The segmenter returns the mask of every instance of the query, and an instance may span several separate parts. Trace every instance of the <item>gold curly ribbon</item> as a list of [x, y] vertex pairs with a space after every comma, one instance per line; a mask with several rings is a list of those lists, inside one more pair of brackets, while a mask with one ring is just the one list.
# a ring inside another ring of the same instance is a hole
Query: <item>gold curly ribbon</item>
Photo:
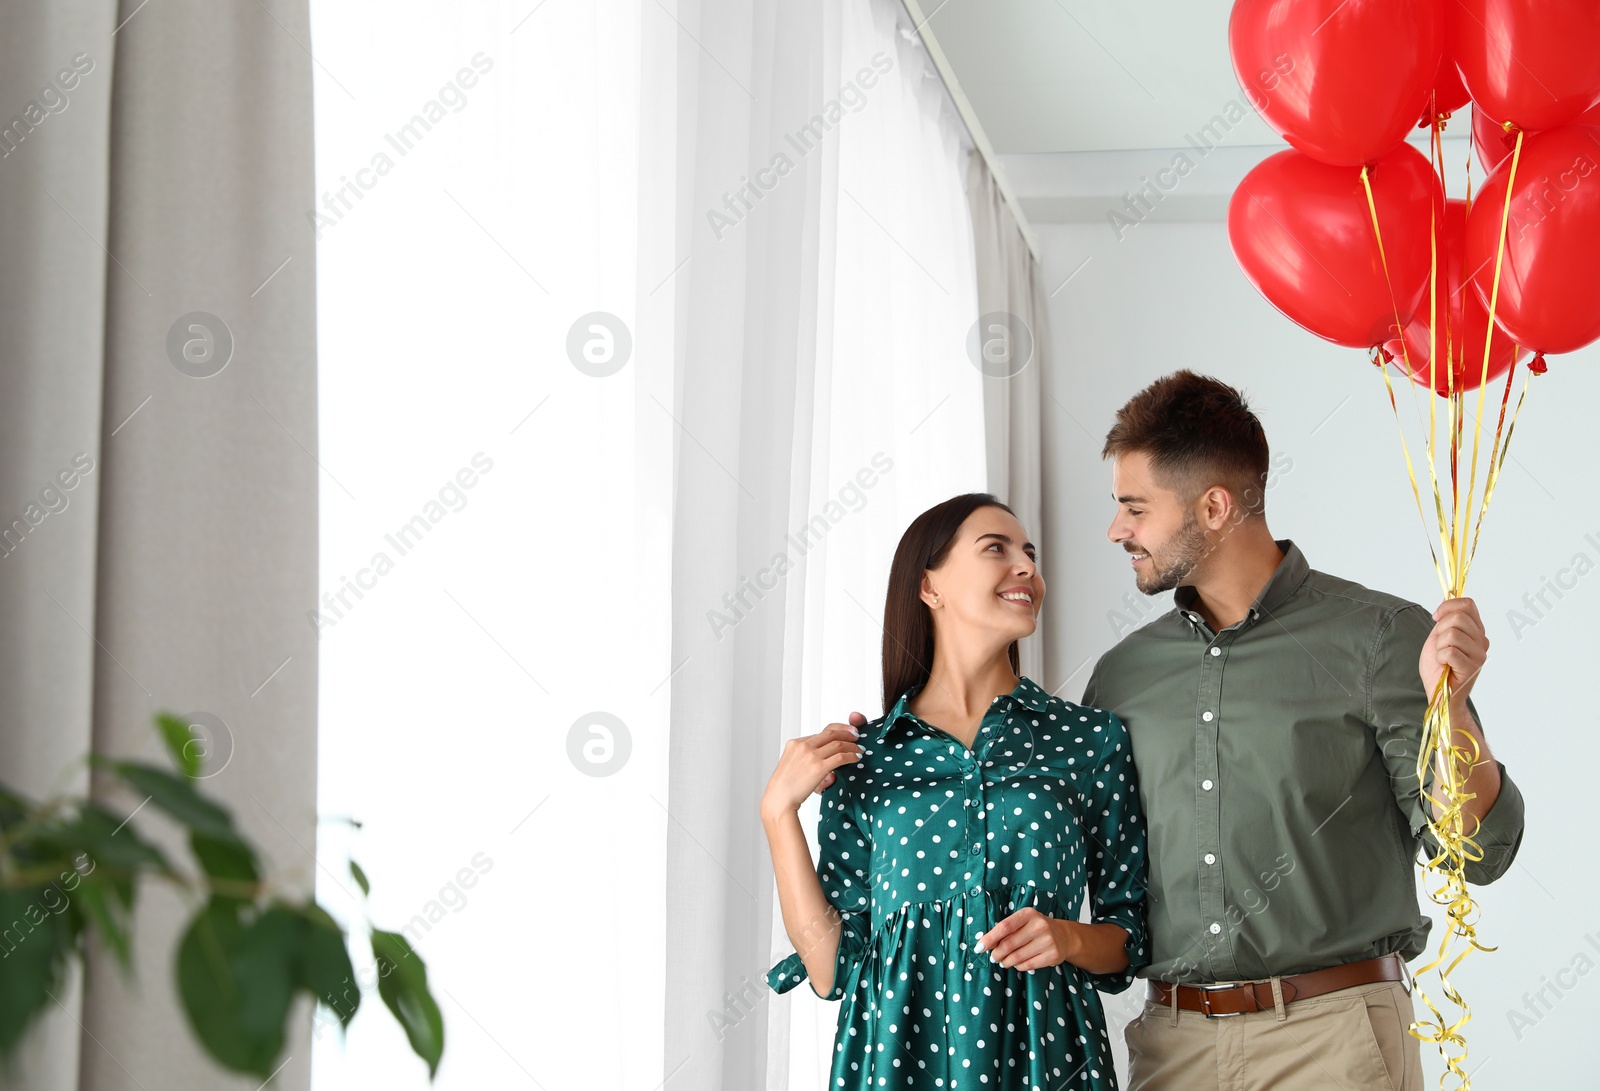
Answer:
[[[1442, 1089], [1452, 1077], [1463, 1091], [1471, 1091], [1465, 1064], [1469, 1052], [1463, 1032], [1472, 1010], [1449, 976], [1473, 950], [1494, 951], [1477, 940], [1479, 909], [1464, 879], [1467, 863], [1482, 859], [1482, 852], [1467, 824], [1465, 780], [1481, 756], [1473, 736], [1451, 726], [1452, 672], [1446, 665], [1429, 699], [1416, 767], [1421, 797], [1430, 809], [1428, 829], [1438, 850], [1419, 865], [1429, 898], [1444, 909], [1447, 919], [1436, 957], [1416, 972], [1417, 978], [1437, 970], [1439, 992], [1460, 1014], [1449, 1021], [1417, 981], [1415, 993], [1432, 1015], [1412, 1022], [1410, 1034], [1437, 1046], [1447, 1068], [1439, 1080]], [[1432, 213], [1429, 289], [1429, 414], [1426, 453], [1440, 548], [1429, 547], [1445, 598], [1462, 597], [1484, 518], [1495, 489], [1527, 390], [1526, 375], [1508, 426], [1506, 416], [1521, 347], [1515, 345], [1488, 458], [1483, 493], [1474, 518], [1473, 502], [1476, 491], [1485, 395], [1511, 199], [1524, 135], [1517, 131], [1502, 213], [1481, 370], [1469, 468], [1463, 482], [1460, 459], [1465, 421], [1464, 391], [1454, 388], [1454, 339], [1465, 334], [1445, 325], [1445, 431], [1449, 472], [1449, 511], [1447, 516], [1439, 472], [1438, 381], [1438, 209]], [[1425, 530], [1427, 523], [1414, 464], [1386, 363], [1388, 356], [1381, 346], [1372, 361], [1379, 367], [1400, 434], [1407, 474]], [[1390, 276], [1367, 166], [1362, 168], [1361, 178], [1386, 281]], [[1441, 123], [1436, 117], [1432, 126], [1431, 161], [1442, 182]], [[1403, 363], [1412, 372], [1391, 280], [1389, 286]], [[1471, 198], [1469, 147], [1468, 202]], [[1410, 382], [1415, 406], [1417, 384]]]

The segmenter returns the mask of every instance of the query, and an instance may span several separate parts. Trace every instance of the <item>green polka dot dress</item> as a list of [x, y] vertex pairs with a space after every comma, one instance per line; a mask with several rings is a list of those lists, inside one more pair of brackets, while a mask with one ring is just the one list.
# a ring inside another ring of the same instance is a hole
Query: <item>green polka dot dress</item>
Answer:
[[[832, 1090], [903, 1089], [953, 1091], [1055, 1091], [1117, 1088], [1104, 1014], [1095, 990], [1120, 993], [1148, 960], [1144, 905], [1145, 835], [1128, 734], [1113, 713], [1054, 698], [1024, 676], [1010, 694], [995, 698], [969, 750], [951, 735], [918, 719], [906, 706], [921, 686], [904, 693], [887, 715], [861, 729], [862, 759], [839, 769], [821, 804], [818, 874], [826, 897], [842, 916], [841, 936], [830, 1000], [841, 999], [829, 1085]], [[977, 936], [1013, 912], [1030, 906], [1051, 917], [1078, 920], [1087, 890], [1092, 921], [1116, 923], [1127, 930], [1128, 970], [1094, 975], [1067, 963], [1032, 971], [1003, 968], [974, 946]], [[790, 954], [767, 972], [768, 985], [783, 994], [807, 978], [799, 954]]]

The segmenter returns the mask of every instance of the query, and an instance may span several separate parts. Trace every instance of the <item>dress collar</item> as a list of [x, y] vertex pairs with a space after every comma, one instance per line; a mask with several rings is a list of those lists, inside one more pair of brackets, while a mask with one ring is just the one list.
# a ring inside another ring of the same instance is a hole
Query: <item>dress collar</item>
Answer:
[[[1269, 616], [1303, 585], [1310, 572], [1309, 566], [1301, 550], [1289, 538], [1275, 541], [1285, 555], [1248, 610], [1250, 620], [1258, 620], [1263, 613]], [[1193, 609], [1199, 595], [1192, 585], [1181, 585], [1174, 593], [1174, 604], [1191, 623], [1196, 623], [1200, 615]]]
[[[900, 719], [914, 715], [909, 710], [909, 702], [926, 684], [920, 683], [911, 687], [898, 699], [885, 716], [864, 728], [859, 742], [875, 742], [881, 740]], [[1048, 713], [1051, 696], [1033, 681], [1025, 676], [1019, 676], [1019, 682], [1009, 694], [997, 696], [994, 703], [1009, 702], [1042, 713]]]

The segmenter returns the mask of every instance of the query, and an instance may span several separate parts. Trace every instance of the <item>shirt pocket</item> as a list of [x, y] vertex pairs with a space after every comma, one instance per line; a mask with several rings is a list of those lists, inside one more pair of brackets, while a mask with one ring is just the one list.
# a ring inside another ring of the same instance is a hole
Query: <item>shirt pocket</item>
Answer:
[[1078, 799], [1076, 789], [1068, 776], [1043, 773], [1025, 777], [997, 787], [987, 832], [993, 834], [986, 847], [985, 859], [996, 866], [988, 871], [995, 886], [1003, 874], [1009, 885], [1028, 883], [1053, 894], [1082, 881], [1082, 835], [1076, 815]]

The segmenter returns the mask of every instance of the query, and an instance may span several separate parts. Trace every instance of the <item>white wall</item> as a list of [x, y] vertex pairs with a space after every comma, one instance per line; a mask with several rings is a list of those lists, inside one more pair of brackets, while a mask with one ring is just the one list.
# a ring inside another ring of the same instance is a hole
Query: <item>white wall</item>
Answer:
[[[1078, 518], [1043, 530], [1053, 651], [1047, 682], [1071, 700], [1079, 698], [1093, 659], [1118, 639], [1108, 615], [1132, 586], [1122, 551], [1103, 536], [1113, 511], [1109, 470], [1097, 453], [1115, 409], [1149, 381], [1185, 365], [1241, 387], [1265, 425], [1272, 448], [1294, 464], [1269, 491], [1268, 518], [1275, 535], [1295, 539], [1314, 567], [1434, 606], [1441, 596], [1401, 458], [1396, 427], [1379, 374], [1358, 351], [1335, 347], [1292, 325], [1257, 294], [1234, 262], [1223, 222], [1143, 222], [1118, 238], [1101, 211], [1076, 224], [1038, 224], [1053, 326], [1056, 399], [1045, 420], [1063, 439], [1055, 471]], [[1590, 1013], [1600, 1009], [1600, 882], [1583, 852], [1589, 778], [1600, 763], [1591, 696], [1585, 690], [1600, 575], [1586, 575], [1532, 626], [1515, 633], [1507, 613], [1582, 554], [1585, 569], [1600, 563], [1600, 515], [1594, 501], [1592, 404], [1600, 394], [1600, 350], [1592, 347], [1571, 356], [1550, 358], [1550, 373], [1534, 379], [1467, 587], [1485, 617], [1493, 650], [1474, 696], [1496, 755], [1514, 775], [1528, 801], [1527, 833], [1514, 867], [1500, 882], [1480, 890], [1482, 940], [1500, 950], [1474, 954], [1452, 977], [1475, 1011], [1467, 1032], [1471, 1070], [1485, 1072], [1483, 1087], [1590, 1087], [1585, 1052]], [[1514, 1030], [1508, 1014], [1549, 983], [1565, 993], [1535, 1024]], [[1423, 1047], [1430, 1081], [1440, 1069], [1432, 1046]], [[1406, 392], [1398, 389], [1403, 413], [1416, 430]], [[1147, 602], [1166, 610], [1171, 595]]]

